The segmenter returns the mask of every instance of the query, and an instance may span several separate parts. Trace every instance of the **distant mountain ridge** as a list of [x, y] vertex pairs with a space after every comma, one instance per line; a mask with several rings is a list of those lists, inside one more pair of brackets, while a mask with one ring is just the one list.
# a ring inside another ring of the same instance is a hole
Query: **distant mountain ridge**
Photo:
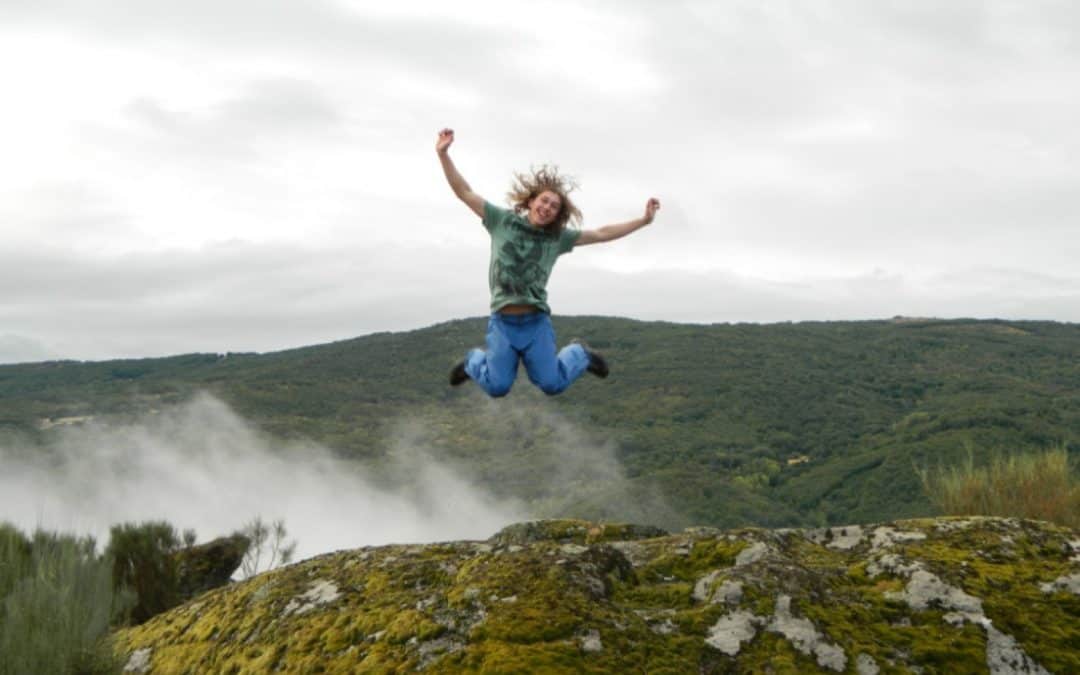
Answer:
[[[1080, 453], [1080, 325], [1043, 322], [896, 319], [883, 321], [692, 325], [610, 318], [555, 316], [561, 342], [580, 335], [608, 356], [613, 375], [603, 382], [587, 376], [562, 396], [549, 399], [533, 389], [523, 374], [509, 397], [491, 403], [471, 386], [449, 389], [445, 377], [452, 363], [483, 337], [483, 317], [448, 322], [409, 332], [376, 334], [339, 342], [267, 354], [194, 354], [163, 358], [84, 363], [54, 362], [0, 366], [0, 439], [47, 444], [52, 435], [73, 425], [134, 419], [208, 391], [264, 431], [279, 438], [310, 438], [377, 470], [383, 465], [394, 430], [405, 419], [419, 423], [423, 443], [497, 495], [523, 499], [542, 517], [567, 516], [647, 522], [675, 529], [691, 524], [722, 526], [806, 526], [879, 521], [930, 514], [912, 467], [955, 461], [969, 450], [977, 457], [1062, 445]], [[577, 475], [562, 475], [566, 458], [583, 458]]]

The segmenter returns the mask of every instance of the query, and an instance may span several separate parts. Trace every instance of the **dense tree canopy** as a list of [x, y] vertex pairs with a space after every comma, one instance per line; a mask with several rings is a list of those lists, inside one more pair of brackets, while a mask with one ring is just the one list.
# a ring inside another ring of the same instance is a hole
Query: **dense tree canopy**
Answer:
[[[378, 471], [402, 422], [413, 422], [415, 440], [471, 474], [497, 494], [525, 498], [540, 515], [629, 520], [663, 525], [805, 525], [892, 519], [931, 512], [914, 468], [955, 462], [973, 447], [977, 457], [1064, 445], [1074, 458], [1080, 453], [1080, 325], [1041, 322], [905, 320], [784, 324], [685, 325], [601, 317], [554, 317], [561, 341], [580, 335], [608, 357], [613, 375], [603, 382], [588, 376], [560, 397], [549, 398], [531, 388], [523, 372], [509, 397], [491, 403], [472, 387], [448, 388], [445, 373], [483, 335], [484, 318], [460, 320], [405, 333], [383, 333], [335, 343], [269, 354], [196, 354], [166, 358], [93, 363], [55, 362], [0, 367], [0, 435], [47, 443], [55, 420], [89, 415], [125, 420], [208, 391], [275, 437], [313, 439]], [[565, 465], [576, 446], [617, 460], [617, 471], [584, 462], [570, 473]]]

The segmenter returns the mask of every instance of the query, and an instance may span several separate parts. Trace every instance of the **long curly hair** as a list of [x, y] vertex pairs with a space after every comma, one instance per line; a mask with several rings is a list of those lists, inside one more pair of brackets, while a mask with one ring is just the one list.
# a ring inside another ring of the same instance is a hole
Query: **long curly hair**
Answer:
[[530, 201], [545, 191], [551, 191], [560, 197], [560, 210], [554, 221], [545, 228], [552, 235], [559, 236], [570, 222], [579, 227], [582, 220], [582, 214], [569, 197], [569, 193], [578, 188], [578, 184], [572, 177], [559, 174], [557, 166], [543, 165], [538, 168], [531, 167], [528, 173], [515, 172], [513, 182], [507, 197], [515, 213], [522, 215], [528, 214]]

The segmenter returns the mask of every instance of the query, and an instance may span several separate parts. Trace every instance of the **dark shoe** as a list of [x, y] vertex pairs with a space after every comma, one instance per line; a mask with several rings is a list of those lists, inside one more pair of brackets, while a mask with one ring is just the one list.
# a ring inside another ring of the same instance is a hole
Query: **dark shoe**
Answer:
[[600, 378], [606, 378], [609, 373], [609, 367], [604, 357], [599, 353], [591, 349], [585, 341], [579, 338], [575, 338], [570, 341], [573, 344], [578, 344], [583, 347], [589, 359], [588, 372]]
[[465, 370], [465, 363], [464, 360], [453, 367], [454, 368], [450, 371], [449, 382], [451, 386], [459, 386], [469, 379], [470, 379]]

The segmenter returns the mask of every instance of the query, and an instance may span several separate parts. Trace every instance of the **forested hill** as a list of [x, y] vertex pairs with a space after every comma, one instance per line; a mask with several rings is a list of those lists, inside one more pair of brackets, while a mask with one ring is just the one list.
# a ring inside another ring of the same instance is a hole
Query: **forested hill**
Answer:
[[1080, 325], [1043, 322], [908, 320], [782, 324], [684, 325], [608, 317], [554, 317], [561, 342], [580, 335], [609, 357], [613, 375], [604, 381], [587, 376], [564, 394], [550, 399], [532, 388], [523, 372], [509, 397], [489, 402], [471, 383], [451, 390], [445, 375], [466, 348], [482, 342], [485, 318], [459, 320], [409, 332], [376, 334], [341, 342], [267, 354], [195, 354], [167, 358], [84, 363], [62, 362], [0, 366], [0, 435], [47, 444], [52, 435], [75, 424], [131, 420], [207, 391], [274, 437], [313, 439], [378, 471], [407, 420], [416, 442], [500, 495], [527, 499], [538, 516], [630, 520], [673, 528], [688, 525], [813, 525], [880, 521], [930, 513], [913, 467], [957, 462], [970, 450], [976, 457], [1063, 445], [1080, 453]]

